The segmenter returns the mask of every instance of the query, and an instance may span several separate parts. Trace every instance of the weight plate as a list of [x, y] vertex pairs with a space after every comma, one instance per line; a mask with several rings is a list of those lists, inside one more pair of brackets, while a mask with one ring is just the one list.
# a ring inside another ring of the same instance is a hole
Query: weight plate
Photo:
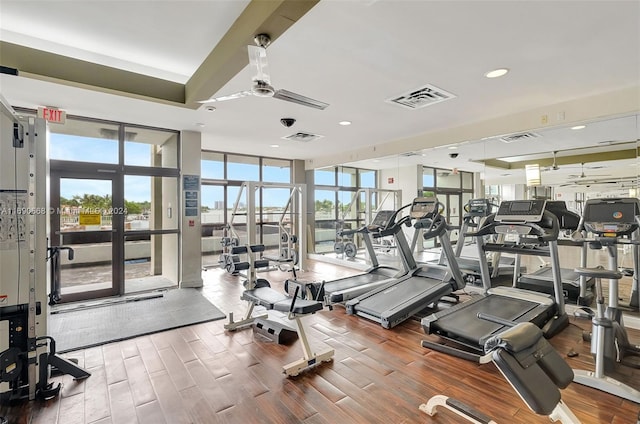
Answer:
[[350, 258], [354, 258], [357, 254], [357, 247], [354, 243], [350, 242], [346, 242], [344, 246], [344, 252], [346, 256]]

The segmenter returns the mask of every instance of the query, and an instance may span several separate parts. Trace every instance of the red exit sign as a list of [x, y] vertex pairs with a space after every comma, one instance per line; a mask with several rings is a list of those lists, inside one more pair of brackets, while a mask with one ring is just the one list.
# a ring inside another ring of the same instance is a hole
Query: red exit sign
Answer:
[[55, 123], [64, 124], [66, 120], [66, 111], [54, 108], [39, 107], [37, 112], [37, 116], [44, 119], [49, 122]]

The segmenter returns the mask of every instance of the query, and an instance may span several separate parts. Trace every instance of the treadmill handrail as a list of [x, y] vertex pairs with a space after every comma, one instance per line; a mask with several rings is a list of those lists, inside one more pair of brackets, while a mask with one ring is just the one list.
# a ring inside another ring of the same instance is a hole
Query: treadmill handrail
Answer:
[[426, 240], [441, 236], [446, 231], [451, 230], [445, 219], [442, 215], [438, 215], [435, 219], [431, 221], [430, 227], [423, 232], [423, 238]]

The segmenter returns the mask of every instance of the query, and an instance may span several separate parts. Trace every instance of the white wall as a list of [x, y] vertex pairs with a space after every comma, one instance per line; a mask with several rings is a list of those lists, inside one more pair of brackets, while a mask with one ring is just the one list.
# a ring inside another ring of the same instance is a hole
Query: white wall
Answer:
[[[403, 205], [411, 203], [418, 193], [422, 191], [422, 167], [419, 165], [412, 165], [410, 166], [380, 170], [379, 175], [379, 187], [385, 189], [402, 190], [402, 199]], [[413, 227], [403, 227], [407, 240], [411, 240], [413, 236]]]

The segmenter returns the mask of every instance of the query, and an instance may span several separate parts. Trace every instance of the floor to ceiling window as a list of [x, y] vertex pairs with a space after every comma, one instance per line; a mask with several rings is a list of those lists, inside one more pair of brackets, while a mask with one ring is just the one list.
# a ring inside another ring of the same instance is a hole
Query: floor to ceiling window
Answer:
[[[202, 184], [202, 250], [204, 266], [215, 266], [219, 264], [219, 257], [223, 250], [222, 238], [231, 236], [228, 229], [231, 224], [235, 233], [239, 235], [239, 243], [243, 244], [247, 242], [246, 225], [247, 212], [245, 194], [241, 189], [242, 183], [250, 181], [269, 183], [292, 184], [292, 161], [283, 159], [203, 151], [201, 160]], [[278, 233], [278, 222], [288, 199], [288, 190], [280, 188], [264, 188], [256, 193], [255, 215], [258, 240], [269, 248], [277, 247], [273, 235]]]
[[[314, 170], [314, 218], [315, 222], [314, 235], [314, 243], [315, 253], [325, 253], [334, 252], [334, 244], [343, 238], [338, 236], [337, 232], [342, 229], [353, 229], [364, 225], [368, 218], [365, 214], [365, 197], [362, 188], [376, 188], [377, 175], [376, 171], [356, 168], [338, 166]], [[377, 208], [377, 199], [374, 195], [372, 209]], [[356, 237], [356, 244], [359, 245]]]
[[73, 260], [62, 254], [59, 278], [60, 302], [64, 302], [124, 294], [178, 285], [178, 243], [179, 231], [178, 166], [179, 132], [100, 120], [68, 116], [65, 125], [53, 124], [49, 125], [50, 193], [50, 245], [71, 247], [74, 252]]

